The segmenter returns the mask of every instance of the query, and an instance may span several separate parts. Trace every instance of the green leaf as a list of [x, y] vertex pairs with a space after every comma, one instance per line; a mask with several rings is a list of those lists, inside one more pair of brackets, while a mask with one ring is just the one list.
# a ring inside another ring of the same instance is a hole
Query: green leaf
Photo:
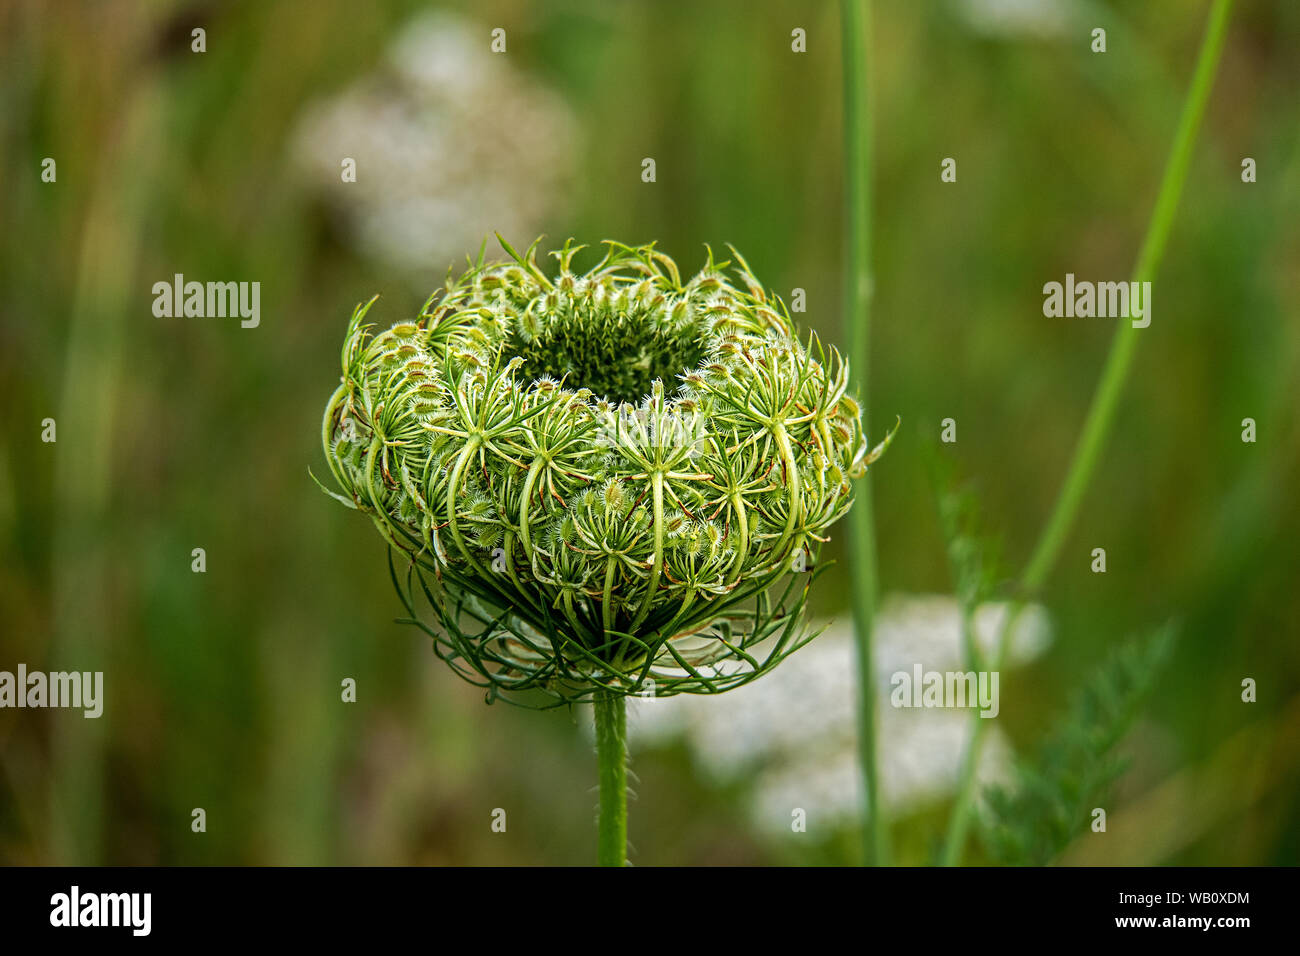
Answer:
[[1168, 624], [1144, 638], [1119, 646], [1083, 686], [1066, 714], [1041, 744], [1037, 761], [1019, 763], [1014, 784], [1008, 787], [993, 786], [985, 791], [987, 810], [980, 822], [980, 838], [993, 861], [1009, 865], [1046, 865], [1091, 824], [1091, 809], [1105, 804], [1112, 786], [1127, 766], [1115, 751], [1133, 723], [1155, 679], [1168, 658], [1175, 640], [1174, 628]]

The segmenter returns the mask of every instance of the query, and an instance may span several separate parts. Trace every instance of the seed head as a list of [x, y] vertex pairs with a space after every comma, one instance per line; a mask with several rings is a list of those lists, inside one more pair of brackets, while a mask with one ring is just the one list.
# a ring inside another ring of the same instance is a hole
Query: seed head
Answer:
[[522, 256], [502, 241], [512, 260], [505, 265], [475, 264], [432, 296], [419, 318], [376, 334], [363, 321], [373, 302], [355, 310], [343, 348], [343, 381], [326, 409], [322, 442], [344, 499], [368, 514], [399, 556], [392, 575], [413, 619], [416, 597], [427, 599], [436, 614], [435, 649], [460, 674], [496, 695], [541, 689], [558, 702], [588, 699], [602, 689], [630, 695], [653, 679], [657, 695], [716, 692], [753, 680], [810, 638], [800, 625], [805, 593], [813, 575], [790, 571], [796, 550], [812, 553], [853, 500], [851, 481], [885, 446], [868, 453], [857, 403], [845, 393], [848, 372], [838, 355], [804, 348], [791, 321], [748, 271], [713, 261], [684, 283], [675, 262], [652, 247], [607, 243], [603, 258], [586, 274], [572, 272], [573, 243], [558, 251], [560, 275], [549, 279], [536, 262], [536, 242]]

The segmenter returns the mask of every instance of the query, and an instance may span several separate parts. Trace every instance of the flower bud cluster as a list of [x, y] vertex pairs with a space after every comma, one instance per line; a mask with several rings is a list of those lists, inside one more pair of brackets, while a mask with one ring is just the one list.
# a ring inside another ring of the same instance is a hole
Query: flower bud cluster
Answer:
[[[390, 543], [408, 554], [410, 592], [416, 580], [439, 613], [438, 651], [465, 676], [495, 691], [538, 687], [561, 699], [583, 698], [599, 687], [633, 694], [652, 684], [657, 694], [713, 691], [750, 679], [793, 648], [805, 586], [798, 576], [815, 568], [817, 547], [853, 501], [853, 483], [886, 444], [868, 453], [858, 403], [848, 395], [847, 363], [813, 337], [802, 343], [783, 304], [760, 285], [738, 254], [735, 268], [710, 260], [696, 276], [683, 280], [674, 261], [652, 247], [606, 243], [602, 261], [583, 274], [573, 271], [574, 244], [555, 252], [559, 273], [550, 277], [536, 264], [535, 245], [521, 256], [502, 243], [513, 259], [505, 264], [475, 263], [433, 295], [417, 318], [374, 335], [363, 321], [374, 300], [354, 311], [343, 350], [343, 380], [326, 410], [322, 440], [344, 500], [370, 515]], [[759, 661], [747, 649], [773, 635], [779, 652]], [[783, 578], [785, 595], [774, 601], [767, 593]]]

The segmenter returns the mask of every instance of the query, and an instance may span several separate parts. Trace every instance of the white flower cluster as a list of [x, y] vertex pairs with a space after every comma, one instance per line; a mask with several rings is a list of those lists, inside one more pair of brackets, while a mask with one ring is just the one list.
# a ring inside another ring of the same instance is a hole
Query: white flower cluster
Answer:
[[[764, 680], [720, 697], [685, 697], [667, 701], [630, 698], [628, 725], [633, 749], [684, 739], [702, 772], [721, 784], [750, 773], [757, 777], [750, 810], [755, 826], [771, 834], [790, 833], [792, 808], [804, 809], [810, 826], [835, 827], [850, 824], [860, 815], [862, 779], [857, 755], [856, 662], [851, 621], [838, 622]], [[878, 711], [880, 790], [886, 811], [895, 814], [942, 798], [952, 793], [973, 722], [966, 709], [896, 709], [889, 705], [889, 675], [919, 665], [928, 670], [963, 668], [958, 604], [948, 596], [894, 596], [886, 601], [876, 622], [875, 669], [879, 686]], [[1039, 656], [1051, 638], [1045, 609], [1031, 605], [1021, 614], [1011, 638], [1007, 668]], [[977, 779], [985, 783], [1001, 777], [1008, 765], [1011, 751], [1003, 735], [989, 728]], [[974, 624], [976, 644], [987, 654], [992, 649], [1009, 609], [1003, 603], [980, 606]]]
[[[511, 65], [508, 55], [491, 53], [489, 30], [446, 12], [423, 14], [397, 37], [383, 66], [334, 98], [313, 105], [302, 118], [293, 138], [294, 155], [318, 192], [335, 211], [343, 236], [359, 245], [363, 253], [407, 272], [425, 287], [495, 230], [507, 235], [536, 234], [571, 195], [578, 126], [570, 108], [559, 95]], [[355, 182], [342, 180], [342, 160], [355, 160]]]

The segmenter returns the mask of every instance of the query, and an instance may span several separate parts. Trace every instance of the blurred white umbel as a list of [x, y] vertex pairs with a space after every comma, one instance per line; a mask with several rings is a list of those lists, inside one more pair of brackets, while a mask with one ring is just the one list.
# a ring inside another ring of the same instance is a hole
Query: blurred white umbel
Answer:
[[977, 32], [992, 36], [1011, 38], [1026, 36], [1062, 36], [1082, 19], [1080, 6], [1073, 0], [955, 0], [960, 15]]
[[[531, 237], [548, 230], [550, 215], [569, 201], [578, 125], [562, 98], [513, 66], [509, 55], [490, 52], [490, 30], [447, 12], [422, 15], [401, 32], [390, 48], [386, 62], [339, 95], [307, 109], [293, 137], [294, 156], [313, 188], [335, 212], [342, 231], [363, 253], [414, 275], [425, 287], [440, 280], [450, 264], [463, 265], [466, 252], [476, 253], [485, 236]], [[342, 160], [355, 159], [356, 182], [342, 181]]]
[[[861, 777], [857, 760], [856, 663], [850, 620], [833, 622], [823, 634], [760, 680], [717, 697], [678, 697], [661, 701], [630, 697], [628, 725], [633, 751], [684, 738], [700, 771], [720, 783], [753, 773], [757, 781], [750, 812], [756, 826], [773, 833], [789, 833], [794, 808], [806, 811], [809, 827], [837, 827], [854, 822], [861, 809]], [[963, 752], [972, 729], [972, 713], [965, 709], [896, 709], [890, 705], [890, 675], [920, 665], [927, 671], [963, 670], [958, 606], [950, 596], [893, 596], [886, 600], [877, 621], [875, 641], [881, 794], [886, 810], [896, 814], [948, 796], [954, 791]], [[1032, 605], [1023, 611], [1011, 640], [1004, 671], [1040, 655], [1051, 638], [1045, 609]], [[1004, 736], [994, 727], [987, 728], [977, 779], [984, 783], [1003, 778], [1012, 754]], [[981, 605], [975, 616], [975, 641], [986, 654], [993, 648], [1008, 610], [1005, 604]]]

